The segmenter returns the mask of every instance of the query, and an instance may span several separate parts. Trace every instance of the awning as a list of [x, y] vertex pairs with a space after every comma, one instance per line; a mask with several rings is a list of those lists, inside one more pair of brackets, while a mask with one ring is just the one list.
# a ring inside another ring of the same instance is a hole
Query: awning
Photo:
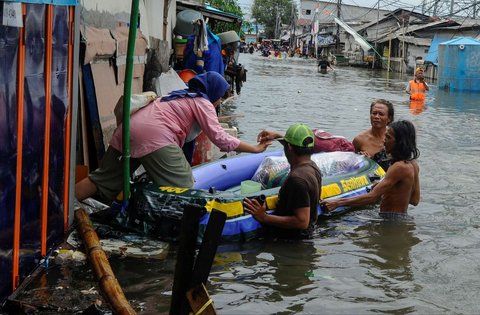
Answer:
[[177, 1], [177, 11], [181, 11], [186, 9], [190, 9], [195, 10], [201, 12], [204, 18], [208, 18], [225, 22], [232, 23], [238, 23], [238, 24], [242, 22], [242, 17], [237, 15], [220, 10], [209, 5], [205, 5], [197, 3], [182, 1]]
[[42, 4], [61, 5], [67, 5], [69, 6], [74, 5], [78, 5], [78, 0], [4, 0], [4, 2], [12, 2], [23, 3]]

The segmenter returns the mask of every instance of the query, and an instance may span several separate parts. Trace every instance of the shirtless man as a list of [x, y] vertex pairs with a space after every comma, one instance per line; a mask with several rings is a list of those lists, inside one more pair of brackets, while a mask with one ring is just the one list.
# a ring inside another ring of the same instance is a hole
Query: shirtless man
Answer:
[[410, 121], [403, 120], [390, 124], [385, 139], [385, 148], [387, 152], [392, 155], [392, 163], [385, 176], [379, 183], [375, 185], [369, 193], [362, 195], [349, 198], [342, 198], [321, 202], [329, 212], [341, 206], [360, 206], [374, 203], [381, 198], [380, 211], [380, 216], [387, 218], [405, 218], [409, 203], [415, 206], [419, 203], [420, 197], [419, 167], [415, 159], [419, 157], [419, 152], [416, 146], [416, 138], [415, 129], [413, 125]]
[[388, 169], [390, 162], [384, 151], [384, 143], [387, 126], [394, 121], [394, 109], [392, 103], [383, 99], [379, 99], [372, 102], [370, 108], [370, 114], [371, 128], [368, 129], [362, 132], [353, 139], [353, 144], [356, 152], [364, 155], [376, 161], [385, 171]]

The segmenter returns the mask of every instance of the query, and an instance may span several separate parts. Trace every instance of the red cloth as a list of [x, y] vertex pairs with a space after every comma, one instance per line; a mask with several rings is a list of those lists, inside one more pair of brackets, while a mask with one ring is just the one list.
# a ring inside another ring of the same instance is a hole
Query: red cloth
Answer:
[[313, 129], [313, 131], [315, 136], [314, 153], [323, 152], [343, 151], [346, 152], [354, 152], [355, 150], [353, 144], [344, 137], [340, 136], [336, 136], [329, 133], [323, 130]]

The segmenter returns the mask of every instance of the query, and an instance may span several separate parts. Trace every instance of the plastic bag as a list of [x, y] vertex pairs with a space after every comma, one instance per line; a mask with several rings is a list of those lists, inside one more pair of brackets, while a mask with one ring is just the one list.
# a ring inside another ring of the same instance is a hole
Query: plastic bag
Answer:
[[[323, 153], [313, 154], [311, 157], [312, 161], [318, 166], [323, 178], [345, 174], [357, 171], [366, 165], [366, 159], [364, 156], [351, 152], [329, 152], [327, 153]], [[261, 183], [263, 189], [267, 189], [281, 186], [288, 176], [290, 170], [290, 166], [285, 156], [274, 156], [270, 157], [266, 157], [257, 169], [251, 180]]]
[[252, 178], [252, 180], [261, 183], [263, 189], [267, 189], [280, 186], [286, 178], [290, 170], [290, 166], [285, 156], [273, 156], [271, 157], [266, 157], [257, 169]]
[[[147, 105], [153, 101], [157, 98], [157, 93], [150, 91], [148, 91], [141, 94], [135, 94], [131, 96], [130, 115], [134, 114], [137, 111]], [[123, 120], [123, 95], [122, 95], [115, 106], [114, 111], [117, 126], [121, 124]]]

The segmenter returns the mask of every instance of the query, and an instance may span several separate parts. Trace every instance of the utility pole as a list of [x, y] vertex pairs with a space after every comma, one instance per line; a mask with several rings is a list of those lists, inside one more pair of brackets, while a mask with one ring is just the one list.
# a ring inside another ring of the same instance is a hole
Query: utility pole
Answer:
[[279, 38], [279, 8], [277, 4], [276, 9], [276, 16], [275, 23], [274, 38], [277, 39]]
[[[378, 45], [378, 37], [379, 19], [379, 14], [380, 0], [378, 0], [377, 5], [377, 16], [376, 31], [375, 48], [376, 51], [378, 51], [377, 47]], [[375, 52], [373, 55], [372, 70], [375, 66]]]
[[294, 5], [294, 1], [292, 1], [291, 12], [291, 26], [290, 43], [290, 48], [293, 49], [294, 49], [295, 35], [295, 19], [296, 21], [295, 14]]
[[[337, 24], [335, 49], [336, 49], [336, 53], [339, 53], [340, 39], [340, 26]], [[342, 0], [337, 0], [337, 18], [341, 20], [341, 12]]]
[[402, 57], [400, 67], [400, 73], [403, 74], [403, 70], [405, 55], [405, 19], [403, 16], [402, 21]]

